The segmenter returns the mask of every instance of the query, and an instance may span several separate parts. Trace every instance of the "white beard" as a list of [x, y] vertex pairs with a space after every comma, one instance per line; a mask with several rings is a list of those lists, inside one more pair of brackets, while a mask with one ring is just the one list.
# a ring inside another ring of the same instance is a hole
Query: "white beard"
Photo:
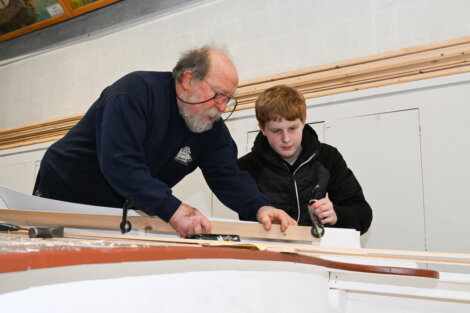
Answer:
[[[188, 110], [188, 106], [191, 106], [191, 104], [183, 103], [178, 102], [179, 111], [190, 131], [196, 133], [201, 133], [210, 130], [215, 122], [219, 119], [222, 113], [215, 107], [211, 109], [201, 111], [197, 114], [193, 114]], [[212, 120], [207, 120], [206, 117], [208, 116], [212, 117]]]

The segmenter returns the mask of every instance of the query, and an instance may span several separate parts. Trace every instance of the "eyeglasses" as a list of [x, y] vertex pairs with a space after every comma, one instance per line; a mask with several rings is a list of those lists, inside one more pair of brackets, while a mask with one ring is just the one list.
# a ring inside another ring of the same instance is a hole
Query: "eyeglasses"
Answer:
[[219, 92], [215, 90], [209, 82], [204, 78], [200, 79], [204, 81], [205, 81], [214, 93], [214, 96], [206, 100], [198, 102], [189, 102], [184, 100], [180, 97], [177, 94], [177, 98], [181, 101], [185, 103], [195, 105], [205, 103], [209, 101], [213, 100], [218, 104], [222, 104], [226, 106], [226, 110], [231, 109], [230, 113], [225, 119], [224, 117], [224, 121], [228, 119], [232, 114], [235, 110], [237, 105], [237, 101], [236, 99]]
[[233, 113], [237, 105], [237, 100], [222, 93], [216, 91], [209, 82], [205, 79], [203, 79], [208, 85], [214, 93], [215, 93], [213, 97], [203, 102], [206, 102], [212, 100], [213, 98], [215, 102], [219, 104], [223, 104], [226, 105], [226, 111], [227, 109], [231, 109], [230, 113], [227, 117], [222, 120], [226, 121]]
[[226, 105], [226, 109], [230, 109], [235, 106], [236, 106], [237, 102], [236, 99], [228, 96], [215, 90], [212, 86], [207, 80], [203, 78], [202, 80], [205, 81], [214, 93], [213, 97], [207, 100], [200, 102], [201, 103], [207, 102], [213, 99], [216, 103]]

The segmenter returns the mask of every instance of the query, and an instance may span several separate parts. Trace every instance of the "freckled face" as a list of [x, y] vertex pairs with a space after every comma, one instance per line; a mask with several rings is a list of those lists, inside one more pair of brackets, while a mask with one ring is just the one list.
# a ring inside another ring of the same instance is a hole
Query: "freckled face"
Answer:
[[264, 128], [261, 128], [262, 134], [266, 136], [269, 143], [273, 150], [284, 159], [290, 158], [293, 156], [301, 149], [302, 133], [305, 123], [298, 119], [291, 121], [283, 119], [279, 121], [270, 121], [264, 124]]

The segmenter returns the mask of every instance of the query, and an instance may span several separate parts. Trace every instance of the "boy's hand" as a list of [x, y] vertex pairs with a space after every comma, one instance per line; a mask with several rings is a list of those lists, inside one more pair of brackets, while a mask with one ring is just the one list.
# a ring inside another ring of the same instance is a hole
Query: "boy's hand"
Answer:
[[327, 198], [323, 198], [319, 200], [317, 200], [313, 199], [314, 203], [311, 206], [313, 207], [320, 218], [323, 224], [327, 224], [332, 226], [336, 224], [337, 222], [337, 216], [332, 202]]
[[281, 232], [285, 232], [289, 225], [297, 225], [297, 222], [288, 215], [285, 211], [269, 206], [263, 206], [258, 210], [257, 217], [258, 221], [263, 224], [264, 230], [270, 230], [272, 223], [281, 224]]

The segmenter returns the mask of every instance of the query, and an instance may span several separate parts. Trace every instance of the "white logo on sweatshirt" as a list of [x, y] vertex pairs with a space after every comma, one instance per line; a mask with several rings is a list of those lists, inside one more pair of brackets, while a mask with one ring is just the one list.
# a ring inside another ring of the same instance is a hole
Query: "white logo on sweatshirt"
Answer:
[[186, 146], [182, 148], [181, 148], [178, 153], [174, 159], [176, 161], [180, 163], [185, 165], [189, 165], [190, 162], [192, 162], [191, 154], [191, 150], [190, 147]]

